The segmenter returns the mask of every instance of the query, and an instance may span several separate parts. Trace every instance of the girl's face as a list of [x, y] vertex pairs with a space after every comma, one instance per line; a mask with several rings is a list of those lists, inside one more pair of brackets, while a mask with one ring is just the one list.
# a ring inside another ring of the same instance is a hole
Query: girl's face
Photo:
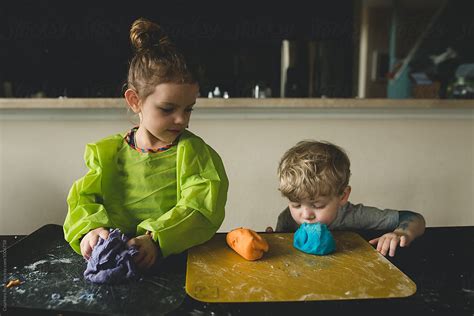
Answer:
[[156, 86], [154, 92], [147, 97], [144, 101], [140, 101], [140, 128], [144, 129], [151, 138], [155, 137], [151, 142], [167, 144], [171, 143], [187, 128], [194, 105], [199, 92], [199, 88], [197, 84], [162, 83]]

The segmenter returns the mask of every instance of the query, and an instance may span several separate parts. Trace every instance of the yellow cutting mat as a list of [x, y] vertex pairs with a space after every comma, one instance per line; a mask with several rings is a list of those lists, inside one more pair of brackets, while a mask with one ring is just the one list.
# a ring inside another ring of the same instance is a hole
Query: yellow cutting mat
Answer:
[[299, 301], [361, 299], [405, 297], [416, 293], [416, 284], [380, 254], [369, 244], [357, 234], [350, 232], [333, 232], [337, 247], [334, 253], [324, 256], [310, 255], [299, 251], [293, 247], [293, 233], [283, 233], [262, 234], [269, 244], [269, 250], [262, 259], [248, 262], [226, 245], [225, 234], [216, 234], [211, 240], [188, 251], [186, 282], [186, 292], [195, 299], [206, 302], [251, 302], [274, 301]]

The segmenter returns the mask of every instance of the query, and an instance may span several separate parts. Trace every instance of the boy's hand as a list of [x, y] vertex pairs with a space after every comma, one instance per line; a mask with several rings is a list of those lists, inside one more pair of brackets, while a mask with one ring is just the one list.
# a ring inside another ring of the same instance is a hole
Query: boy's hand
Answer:
[[136, 237], [129, 240], [127, 244], [129, 246], [135, 246], [139, 252], [133, 257], [134, 261], [139, 269], [144, 270], [148, 269], [154, 264], [157, 259], [158, 255], [158, 247], [151, 237], [152, 236], [148, 235], [141, 235]]
[[381, 253], [382, 255], [386, 256], [388, 250], [389, 252], [389, 257], [394, 257], [398, 244], [400, 244], [400, 247], [405, 247], [409, 245], [411, 241], [410, 236], [406, 232], [394, 231], [395, 232], [387, 233], [380, 237], [370, 240], [369, 243], [373, 245], [377, 244], [377, 251]]
[[90, 231], [83, 238], [80, 243], [81, 254], [82, 254], [84, 259], [89, 260], [90, 257], [93, 249], [98, 242], [99, 237], [104, 238], [102, 239], [107, 239], [109, 235], [109, 230], [102, 227], [100, 227]]

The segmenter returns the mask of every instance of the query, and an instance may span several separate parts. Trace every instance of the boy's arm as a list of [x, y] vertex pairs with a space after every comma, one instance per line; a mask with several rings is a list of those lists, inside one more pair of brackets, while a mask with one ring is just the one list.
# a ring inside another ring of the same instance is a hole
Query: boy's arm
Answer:
[[425, 230], [425, 221], [422, 215], [414, 212], [408, 211], [399, 211], [399, 223], [398, 227], [393, 231], [407, 236], [407, 240], [406, 247], [415, 239], [423, 234]]
[[404, 247], [408, 246], [414, 239], [422, 235], [425, 229], [425, 221], [422, 215], [411, 211], [399, 211], [399, 224], [393, 232], [385, 234], [381, 237], [370, 240], [369, 243], [377, 245], [377, 251], [381, 252], [385, 256], [389, 252], [390, 257], [394, 257], [397, 246]]

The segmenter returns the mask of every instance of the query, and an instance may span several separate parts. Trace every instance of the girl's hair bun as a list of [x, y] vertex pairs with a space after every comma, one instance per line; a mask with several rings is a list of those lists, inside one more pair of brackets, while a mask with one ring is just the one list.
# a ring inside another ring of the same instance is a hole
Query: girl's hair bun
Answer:
[[157, 49], [160, 50], [165, 46], [169, 46], [171, 44], [168, 38], [159, 25], [148, 20], [143, 18], [139, 18], [133, 22], [130, 31], [130, 40], [133, 47], [137, 53], [145, 51]]
[[127, 87], [137, 91], [142, 100], [152, 93], [158, 84], [171, 82], [181, 84], [185, 83], [194, 84], [198, 82], [199, 68], [195, 62], [188, 62], [186, 58], [170, 40], [159, 25], [143, 18], [140, 18], [133, 22], [130, 31], [130, 41], [135, 51], [130, 62]]

